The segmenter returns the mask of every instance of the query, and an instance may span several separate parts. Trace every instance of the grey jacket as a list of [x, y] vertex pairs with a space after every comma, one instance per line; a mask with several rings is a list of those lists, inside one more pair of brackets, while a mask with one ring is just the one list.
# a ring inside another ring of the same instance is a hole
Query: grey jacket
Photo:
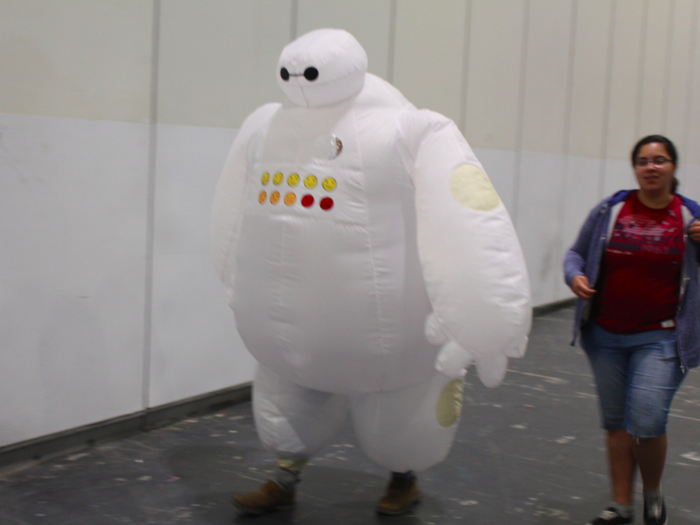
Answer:
[[[570, 286], [574, 277], [584, 274], [594, 288], [599, 274], [600, 265], [613, 224], [610, 217], [616, 217], [622, 205], [634, 190], [622, 190], [605, 199], [593, 208], [583, 225], [576, 241], [566, 254], [564, 264], [565, 282]], [[699, 277], [700, 251], [696, 242], [688, 242], [687, 232], [684, 236], [685, 249], [678, 311], [676, 317], [676, 326], [679, 355], [683, 372], [700, 365], [700, 281]], [[679, 194], [682, 201], [683, 219], [687, 229], [696, 220], [700, 219], [700, 204]], [[590, 309], [590, 301], [577, 299], [574, 329], [573, 346], [586, 320]]]

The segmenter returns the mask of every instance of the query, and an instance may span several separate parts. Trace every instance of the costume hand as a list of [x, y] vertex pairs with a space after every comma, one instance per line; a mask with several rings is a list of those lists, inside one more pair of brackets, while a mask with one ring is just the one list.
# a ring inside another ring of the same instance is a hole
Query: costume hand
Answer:
[[471, 353], [464, 349], [458, 344], [449, 340], [447, 336], [444, 332], [438, 319], [435, 313], [430, 313], [426, 319], [424, 331], [427, 340], [434, 345], [441, 345], [442, 347], [437, 356], [434, 365], [435, 369], [451, 379], [457, 379], [466, 376], [466, 368], [473, 362], [473, 357]]
[[[485, 386], [492, 388], [500, 385], [504, 378], [507, 370], [508, 356], [500, 353], [489, 353], [482, 355], [478, 355], [449, 339], [442, 329], [436, 314], [432, 313], [426, 318], [425, 331], [426, 339], [434, 345], [443, 345], [436, 358], [434, 366], [436, 370], [451, 379], [459, 379], [465, 376], [470, 365], [475, 361], [479, 378]], [[512, 349], [513, 357], [521, 357], [524, 353], [528, 338], [524, 339], [522, 348]]]
[[580, 298], [586, 300], [591, 299], [597, 291], [591, 288], [587, 277], [583, 275], [577, 275], [572, 281], [571, 288], [575, 295]]
[[464, 377], [468, 373], [466, 369], [470, 366], [474, 359], [472, 353], [465, 349], [455, 342], [450, 341], [443, 346], [437, 356], [434, 365], [436, 370], [452, 380]]
[[502, 383], [507, 371], [508, 360], [508, 356], [498, 353], [483, 354], [476, 357], [476, 366], [479, 378], [484, 385], [489, 388], [493, 388], [498, 386]]
[[693, 242], [700, 243], [700, 221], [695, 221], [690, 226], [687, 231], [688, 235]]

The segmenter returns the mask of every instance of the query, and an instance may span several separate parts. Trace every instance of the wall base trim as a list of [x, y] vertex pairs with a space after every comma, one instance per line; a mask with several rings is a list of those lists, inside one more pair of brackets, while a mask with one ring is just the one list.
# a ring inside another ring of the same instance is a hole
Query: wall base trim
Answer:
[[562, 309], [574, 306], [576, 303], [576, 298], [574, 297], [545, 304], [533, 308], [533, 317], [537, 317]]
[[130, 414], [17, 443], [0, 448], [0, 476], [5, 467], [12, 465], [21, 469], [27, 463], [32, 464], [37, 461], [92, 446], [99, 442], [121, 438], [140, 432], [152, 430], [186, 418], [216, 411], [229, 406], [251, 400], [251, 382], [240, 385], [193, 397]]

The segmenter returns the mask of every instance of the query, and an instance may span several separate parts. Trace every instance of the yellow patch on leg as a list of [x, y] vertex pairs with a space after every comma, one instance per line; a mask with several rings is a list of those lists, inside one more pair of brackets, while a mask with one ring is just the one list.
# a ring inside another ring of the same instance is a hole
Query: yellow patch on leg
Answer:
[[447, 428], [454, 424], [459, 418], [462, 409], [463, 389], [463, 384], [461, 379], [455, 379], [446, 385], [439, 397], [436, 406], [436, 415], [438, 423], [443, 427]]
[[303, 469], [307, 462], [306, 460], [301, 460], [285, 458], [277, 458], [276, 462], [278, 467], [288, 470], [293, 471], [300, 471]]
[[450, 189], [453, 196], [460, 204], [467, 208], [479, 211], [491, 211], [499, 206], [500, 200], [496, 191], [485, 173], [478, 166], [465, 164], [457, 167], [451, 174], [450, 183]]

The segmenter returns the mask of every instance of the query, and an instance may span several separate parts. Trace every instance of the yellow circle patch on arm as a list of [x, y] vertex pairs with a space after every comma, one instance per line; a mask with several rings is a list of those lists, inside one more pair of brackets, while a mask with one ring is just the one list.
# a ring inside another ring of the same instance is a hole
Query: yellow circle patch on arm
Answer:
[[484, 172], [478, 166], [465, 164], [457, 167], [451, 174], [450, 183], [450, 189], [453, 196], [460, 204], [467, 208], [479, 211], [489, 211], [497, 208], [500, 203], [499, 197], [490, 181]]
[[454, 424], [459, 418], [462, 409], [463, 389], [463, 382], [459, 379], [455, 379], [446, 385], [439, 396], [436, 408], [436, 417], [438, 422], [442, 427], [446, 428]]

